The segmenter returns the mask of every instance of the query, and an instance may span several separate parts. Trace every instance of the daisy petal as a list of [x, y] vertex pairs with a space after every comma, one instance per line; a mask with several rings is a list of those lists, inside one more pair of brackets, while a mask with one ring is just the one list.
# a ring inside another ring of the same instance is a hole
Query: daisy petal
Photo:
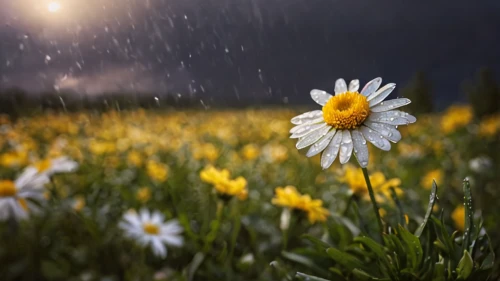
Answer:
[[357, 130], [353, 130], [351, 133], [355, 155], [361, 167], [365, 168], [368, 164], [369, 154], [366, 140], [365, 139], [362, 134]]
[[389, 124], [392, 125], [406, 125], [410, 123], [414, 123], [416, 120], [416, 118], [408, 113], [397, 110], [392, 110], [394, 111], [378, 112], [371, 113], [368, 119], [370, 121]]
[[341, 79], [337, 79], [335, 83], [335, 93], [336, 95], [342, 93], [346, 92], [347, 91], [347, 87], [346, 83], [344, 79], [340, 78]]
[[332, 96], [333, 95], [331, 95], [324, 91], [316, 89], [313, 89], [310, 93], [311, 96], [314, 101], [319, 104], [319, 105], [324, 106]]
[[164, 224], [164, 225], [162, 228], [162, 233], [170, 235], [178, 234], [182, 232], [183, 230], [183, 228], [177, 220], [171, 220]]
[[336, 131], [336, 129], [334, 129], [328, 133], [317, 142], [313, 145], [310, 148], [306, 155], [307, 157], [311, 157], [318, 154], [324, 150], [327, 147], [331, 140], [333, 138]]
[[382, 112], [395, 109], [406, 105], [411, 103], [410, 99], [404, 98], [397, 98], [399, 99], [394, 99], [382, 102], [370, 108], [370, 111], [375, 112]]
[[395, 126], [381, 123], [376, 123], [369, 121], [365, 121], [364, 124], [365, 125], [374, 130], [378, 132], [391, 142], [397, 143], [402, 137], [400, 133], [396, 128]]
[[367, 97], [367, 101], [369, 101], [369, 103], [370, 107], [376, 105], [381, 102], [395, 89], [396, 85], [397, 84], [391, 83], [389, 83], [371, 95]]
[[328, 132], [331, 128], [331, 126], [327, 126], [320, 129], [313, 131], [309, 134], [298, 140], [296, 147], [297, 149], [301, 149], [306, 147], [314, 143], [320, 139], [322, 137], [328, 133]]
[[149, 222], [150, 220], [150, 213], [146, 208], [145, 210], [144, 208], [139, 211], [140, 217], [141, 222]]
[[351, 135], [349, 131], [348, 130], [344, 130], [342, 136], [342, 140], [340, 145], [339, 160], [341, 164], [344, 164], [348, 162], [352, 154], [353, 149], [353, 145]]
[[182, 236], [172, 235], [162, 235], [164, 236], [160, 236], [160, 239], [167, 244], [167, 245], [180, 247], [183, 246], [184, 242], [184, 240]]
[[323, 116], [323, 114], [322, 110], [315, 110], [313, 111], [307, 112], [294, 117], [291, 119], [291, 123], [296, 125], [300, 125], [318, 118]]
[[367, 141], [368, 141], [380, 149], [385, 151], [389, 151], [391, 147], [391, 146], [390, 142], [386, 139], [379, 133], [365, 126], [361, 126], [359, 130], [363, 135]]
[[378, 77], [379, 78], [376, 78], [367, 83], [363, 89], [361, 90], [361, 94], [365, 96], [369, 96], [370, 95], [377, 90], [382, 82], [382, 78]]
[[291, 138], [300, 138], [305, 136], [310, 133], [314, 131], [322, 128], [328, 125], [325, 123], [320, 123], [318, 124], [312, 124], [300, 125], [304, 127], [302, 127], [295, 131], [290, 137]]
[[165, 258], [167, 255], [167, 250], [165, 246], [160, 240], [156, 238], [151, 240], [151, 247], [155, 256], [162, 257], [160, 258]]
[[324, 170], [331, 166], [334, 161], [336, 158], [339, 152], [339, 147], [342, 140], [342, 132], [340, 129], [335, 135], [331, 142], [323, 152], [321, 156], [321, 166]]
[[359, 87], [359, 80], [357, 79], [353, 80], [351, 80], [349, 84], [348, 90], [350, 91], [348, 92], [354, 92], [358, 91]]

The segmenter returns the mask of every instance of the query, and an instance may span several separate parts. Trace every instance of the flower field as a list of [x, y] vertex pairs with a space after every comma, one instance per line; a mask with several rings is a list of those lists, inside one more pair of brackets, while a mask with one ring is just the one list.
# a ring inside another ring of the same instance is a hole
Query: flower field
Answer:
[[[399, 126], [402, 139], [387, 152], [368, 144], [367, 172], [378, 204], [384, 239], [378, 236], [379, 228], [363, 173], [354, 157], [342, 166], [338, 160], [323, 170], [321, 155], [306, 157], [307, 149], [297, 151], [295, 139], [290, 139], [291, 119], [306, 111], [284, 108], [198, 111], [182, 110], [161, 111], [149, 110], [61, 113], [46, 113], [12, 120], [3, 115], [0, 120], [0, 280], [429, 280], [420, 276], [433, 276], [434, 280], [455, 280], [500, 275], [500, 266], [494, 263], [493, 252], [500, 253], [500, 227], [496, 221], [500, 206], [496, 203], [500, 198], [500, 115], [477, 120], [468, 106], [456, 105], [439, 114], [418, 116], [414, 124]], [[421, 248], [404, 259], [408, 269], [387, 250], [393, 246], [388, 241], [397, 235], [404, 241], [415, 238]], [[378, 251], [387, 251], [388, 263], [377, 264]], [[431, 194], [434, 180], [437, 187], [437, 196]], [[469, 237], [473, 226], [477, 236]], [[384, 245], [374, 247], [373, 240]], [[411, 277], [401, 279], [401, 272]], [[476, 242], [468, 247], [469, 238]], [[472, 196], [467, 194], [469, 184]]]

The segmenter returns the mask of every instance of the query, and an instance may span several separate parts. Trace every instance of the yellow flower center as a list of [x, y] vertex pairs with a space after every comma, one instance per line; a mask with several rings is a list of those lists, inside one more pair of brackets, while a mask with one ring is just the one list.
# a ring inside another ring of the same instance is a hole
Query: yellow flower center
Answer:
[[159, 227], [155, 224], [149, 223], [144, 223], [143, 226], [144, 232], [151, 235], [158, 235], [160, 231]]
[[47, 159], [42, 161], [41, 161], [37, 163], [34, 165], [37, 169], [39, 173], [43, 172], [47, 170], [51, 167], [51, 161]]
[[12, 181], [6, 180], [1, 180], [0, 183], [0, 198], [3, 197], [11, 197], [15, 195], [16, 195], [17, 191], [15, 185]]
[[337, 129], [353, 129], [359, 127], [369, 115], [369, 104], [366, 97], [357, 92], [346, 92], [344, 93], [338, 94], [329, 99], [322, 110], [324, 119], [327, 124]]

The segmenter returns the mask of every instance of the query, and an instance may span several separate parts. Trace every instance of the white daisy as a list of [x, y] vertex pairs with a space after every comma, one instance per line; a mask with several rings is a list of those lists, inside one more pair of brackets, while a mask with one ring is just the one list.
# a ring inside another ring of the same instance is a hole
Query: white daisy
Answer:
[[67, 173], [75, 171], [79, 167], [78, 163], [72, 160], [67, 157], [63, 156], [64, 157], [60, 157], [52, 159], [46, 159], [38, 162], [29, 167], [36, 168], [38, 172], [42, 174], [46, 174], [50, 176], [57, 173]]
[[49, 182], [48, 176], [43, 174], [39, 174], [36, 169], [28, 168], [14, 181], [6, 180], [0, 180], [0, 220], [4, 221], [11, 217], [17, 220], [27, 218], [30, 212], [37, 211], [38, 207], [31, 200], [41, 201], [45, 200], [44, 195], [44, 185]]
[[154, 211], [151, 213], [145, 209], [141, 209], [139, 213], [134, 211], [130, 211], [124, 214], [122, 222], [119, 223], [120, 228], [124, 230], [125, 235], [135, 240], [140, 244], [144, 246], [150, 245], [152, 250], [155, 255], [163, 258], [167, 256], [167, 251], [165, 244], [172, 246], [182, 247], [184, 241], [181, 235], [183, 229], [177, 220], [171, 220], [164, 223], [164, 216], [158, 211]]
[[361, 167], [366, 168], [369, 159], [367, 141], [382, 150], [389, 151], [391, 147], [390, 141], [396, 143], [401, 139], [401, 134], [397, 129], [397, 125], [405, 125], [417, 121], [413, 115], [395, 109], [411, 103], [409, 99], [401, 98], [385, 101], [384, 100], [395, 88], [396, 84], [390, 83], [379, 89], [382, 79], [377, 77], [371, 81], [359, 92], [359, 80], [352, 80], [348, 87], [344, 79], [338, 79], [335, 84], [335, 97], [324, 91], [315, 89], [310, 93], [313, 100], [324, 108], [299, 115], [291, 119], [292, 124], [298, 125], [290, 129], [291, 137], [299, 139], [295, 147], [299, 149], [311, 146], [306, 155], [311, 157], [322, 152], [321, 165], [323, 169], [328, 169], [338, 155], [341, 164], [348, 163], [353, 151]]

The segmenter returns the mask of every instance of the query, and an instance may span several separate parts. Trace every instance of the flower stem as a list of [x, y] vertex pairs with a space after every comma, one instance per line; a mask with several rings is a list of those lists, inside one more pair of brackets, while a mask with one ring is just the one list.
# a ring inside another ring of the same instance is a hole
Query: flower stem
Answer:
[[210, 251], [212, 244], [216, 238], [221, 224], [222, 222], [222, 218], [224, 206], [225, 205], [224, 201], [219, 199], [217, 203], [216, 218], [211, 222], [210, 226], [210, 230], [206, 237], [204, 248], [204, 253], [208, 253]]
[[382, 243], [384, 242], [383, 237], [383, 227], [381, 219], [379, 212], [379, 208], [375, 198], [374, 192], [370, 181], [368, 173], [367, 168], [362, 168], [363, 173], [367, 186], [367, 187], [369, 194], [373, 207], [374, 212], [376, 216], [379, 229], [379, 235]]

